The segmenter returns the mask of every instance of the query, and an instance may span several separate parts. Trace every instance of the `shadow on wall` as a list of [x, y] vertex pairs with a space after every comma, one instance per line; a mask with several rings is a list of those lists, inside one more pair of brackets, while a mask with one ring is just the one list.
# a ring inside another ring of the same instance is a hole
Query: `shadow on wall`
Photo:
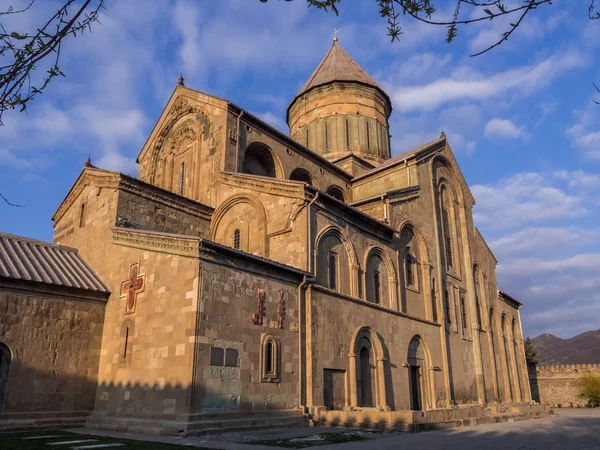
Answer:
[[538, 381], [536, 371], [537, 367], [536, 365], [528, 364], [527, 366], [528, 372], [528, 376], [530, 385], [531, 393], [532, 400], [538, 403], [541, 403], [540, 398], [540, 393]]
[[256, 382], [256, 396], [251, 393], [246, 396], [257, 401], [241, 401], [241, 376], [239, 367], [210, 367], [212, 373], [219, 372], [222, 376], [217, 389], [209, 389], [187, 385], [165, 383], [162, 379], [102, 384], [98, 385], [94, 380], [54, 370], [42, 370], [20, 365], [17, 361], [13, 360], [10, 366], [8, 380], [5, 386], [3, 411], [0, 407], [0, 420], [21, 415], [25, 418], [32, 413], [61, 412], [81, 412], [94, 410], [98, 416], [146, 416], [160, 414], [162, 419], [170, 420], [186, 414], [206, 413], [256, 412], [270, 410], [288, 410], [298, 406], [297, 393], [285, 394], [280, 392], [281, 387], [276, 383], [264, 383]]

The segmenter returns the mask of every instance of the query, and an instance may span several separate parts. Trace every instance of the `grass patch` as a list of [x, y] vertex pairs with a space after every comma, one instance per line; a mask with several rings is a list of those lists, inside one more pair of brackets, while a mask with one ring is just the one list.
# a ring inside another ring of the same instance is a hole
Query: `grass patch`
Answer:
[[[169, 444], [157, 442], [150, 442], [90, 435], [78, 434], [63, 431], [49, 430], [29, 432], [10, 434], [0, 434], [0, 450], [48, 450], [52, 448], [69, 448], [72, 446], [49, 446], [48, 443], [69, 440], [82, 440], [86, 439], [95, 440], [95, 442], [87, 444], [84, 443], [72, 445], [89, 445], [113, 443], [122, 443], [126, 445], [113, 448], [116, 450], [176, 450], [188, 449], [191, 447], [173, 444]], [[37, 436], [44, 436], [47, 435], [59, 436], [54, 438], [27, 440], [22, 438]], [[198, 447], [192, 447], [201, 450], [209, 450]]]
[[344, 443], [369, 440], [375, 438], [380, 432], [369, 430], [362, 430], [355, 432], [324, 433], [306, 437], [269, 440], [260, 440], [248, 442], [248, 444], [257, 445], [274, 446], [297, 449], [305, 448], [323, 445]]

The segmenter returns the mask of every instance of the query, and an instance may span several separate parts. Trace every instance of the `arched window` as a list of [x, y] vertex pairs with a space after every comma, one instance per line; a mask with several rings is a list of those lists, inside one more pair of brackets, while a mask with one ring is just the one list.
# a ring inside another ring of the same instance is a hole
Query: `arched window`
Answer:
[[306, 147], [309, 148], [309, 128], [310, 127], [306, 126], [305, 131]]
[[481, 305], [480, 296], [481, 292], [480, 277], [477, 265], [473, 265], [473, 272], [475, 291], [476, 308], [477, 322], [477, 326], [480, 331], [482, 328], [482, 324]]
[[414, 281], [413, 272], [413, 258], [411, 254], [407, 252], [405, 264], [406, 276], [406, 285], [409, 286], [413, 287], [415, 285]]
[[309, 172], [304, 169], [300, 168], [295, 168], [290, 175], [290, 180], [296, 181], [300, 181], [306, 183], [310, 185], [313, 185], [312, 178]]
[[450, 297], [449, 292], [446, 288], [444, 296], [446, 313], [446, 321], [451, 324], [451, 312]]
[[11, 352], [7, 345], [0, 343], [0, 413], [4, 412], [3, 411], [4, 401], [7, 390], [7, 387], [10, 373], [11, 359]]
[[261, 339], [260, 367], [261, 375], [261, 382], [276, 383], [280, 383], [280, 341], [275, 335], [269, 334], [264, 334]]
[[343, 191], [340, 187], [336, 186], [331, 186], [327, 189], [326, 194], [330, 195], [340, 201], [344, 202], [344, 195]]
[[328, 268], [329, 288], [337, 291], [337, 274], [338, 266], [337, 262], [338, 256], [336, 252], [330, 251], [329, 253]]
[[432, 278], [431, 297], [432, 319], [436, 323], [438, 319], [437, 292], [436, 287], [436, 282], [435, 278]]
[[185, 162], [182, 162], [180, 168], [180, 179], [179, 194], [182, 195], [184, 194], [185, 178]]
[[368, 119], [366, 119], [366, 136], [367, 144], [367, 148], [369, 151], [371, 147], [370, 136], [370, 125]]
[[350, 268], [346, 249], [341, 239], [341, 233], [336, 229], [325, 234], [319, 239], [316, 256], [316, 280], [317, 284], [348, 295], [351, 295], [351, 283]]
[[86, 204], [84, 203], [82, 203], [80, 209], [79, 224], [79, 228], [81, 228], [85, 225], [86, 215]]
[[270, 177], [276, 177], [276, 172], [275, 161], [269, 148], [262, 144], [258, 143], [251, 143], [246, 149], [244, 153], [244, 158], [242, 166], [242, 172], [247, 174]]
[[240, 249], [240, 229], [235, 229], [233, 235], [233, 247], [238, 250]]
[[445, 243], [446, 257], [446, 263], [449, 268], [453, 266], [452, 242], [448, 211], [444, 208], [442, 213], [443, 215], [443, 230]]
[[373, 274], [373, 284], [374, 302], [378, 304], [381, 302], [381, 280], [380, 273], [378, 270], [374, 270], [372, 274]]
[[329, 136], [328, 125], [326, 121], [324, 124], [324, 131], [325, 145], [325, 149], [329, 149]]
[[346, 147], [349, 148], [350, 146], [350, 140], [349, 129], [350, 131], [349, 119], [345, 119], [345, 123], [346, 141]]
[[120, 334], [120, 350], [118, 367], [121, 368], [126, 367], [130, 367], [131, 363], [132, 353], [132, 341], [134, 334], [134, 323], [132, 319], [126, 319], [122, 324]]

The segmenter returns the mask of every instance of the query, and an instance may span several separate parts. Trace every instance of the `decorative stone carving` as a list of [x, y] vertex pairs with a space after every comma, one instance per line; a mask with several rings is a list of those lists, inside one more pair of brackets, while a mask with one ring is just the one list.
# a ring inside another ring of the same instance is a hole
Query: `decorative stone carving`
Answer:
[[139, 263], [135, 263], [130, 266], [129, 276], [121, 285], [121, 297], [126, 299], [126, 314], [134, 313], [136, 307], [138, 294], [144, 291], [145, 283], [145, 274], [139, 274]]
[[257, 325], [262, 326], [265, 318], [265, 291], [262, 289], [257, 289], [257, 312], [252, 315], [251, 320], [253, 325]]
[[279, 291], [279, 296], [277, 312], [278, 322], [277, 322], [279, 330], [284, 328], [283, 324], [285, 316], [285, 307], [284, 294], [282, 290]]

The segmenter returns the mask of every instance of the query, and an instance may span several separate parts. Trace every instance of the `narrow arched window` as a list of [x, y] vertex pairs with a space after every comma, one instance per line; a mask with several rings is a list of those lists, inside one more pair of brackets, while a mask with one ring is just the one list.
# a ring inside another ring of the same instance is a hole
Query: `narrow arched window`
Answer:
[[481, 307], [480, 301], [478, 296], [476, 296], [476, 301], [477, 325], [479, 329], [482, 329]]
[[184, 194], [185, 174], [185, 162], [182, 162], [180, 168], [180, 179], [179, 194], [182, 195]]
[[413, 267], [413, 260], [411, 255], [407, 253], [406, 258], [406, 285], [409, 286], [414, 286]]
[[273, 373], [273, 345], [272, 341], [268, 341], [270, 342], [267, 342], [266, 351], [265, 371], [268, 375]]
[[86, 204], [84, 203], [82, 203], [80, 209], [79, 224], [79, 228], [81, 228], [85, 225], [86, 215]]
[[329, 149], [329, 136], [328, 129], [328, 125], [325, 121], [324, 127], [325, 143], [325, 148], [328, 149]]
[[446, 317], [446, 321], [449, 323], [451, 323], [451, 311], [450, 300], [449, 291], [447, 290], [445, 290], [444, 300], [445, 300]]
[[468, 330], [467, 316], [466, 309], [465, 298], [461, 296], [461, 306], [462, 326], [464, 331]]
[[380, 272], [376, 270], [372, 272], [374, 273], [373, 274], [374, 298], [375, 302], [375, 303], [379, 304], [380, 302], [381, 293], [380, 278]]
[[329, 288], [337, 291], [337, 253], [330, 251], [329, 254], [328, 268], [329, 272]]
[[350, 148], [350, 144], [349, 127], [349, 121], [347, 118], [345, 121], [346, 140], [346, 147]]
[[367, 149], [369, 149], [371, 148], [370, 137], [370, 126], [368, 120], [366, 120], [366, 135], [367, 145]]
[[261, 382], [273, 382], [278, 383], [280, 380], [280, 345], [279, 340], [276, 336], [269, 334], [262, 336], [261, 353]]
[[446, 263], [448, 267], [453, 267], [453, 262], [452, 243], [450, 225], [449, 220], [449, 216], [447, 211], [444, 207], [443, 212], [443, 228], [445, 244], [446, 256]]
[[128, 346], [129, 342], [129, 327], [127, 327], [125, 333], [124, 343], [123, 350], [123, 354], [122, 356], [124, 360], [126, 359], [127, 355]]
[[308, 148], [309, 146], [309, 130], [308, 125], [305, 130], [306, 147]]
[[235, 229], [233, 235], [233, 247], [238, 250], [240, 249], [240, 229]]

